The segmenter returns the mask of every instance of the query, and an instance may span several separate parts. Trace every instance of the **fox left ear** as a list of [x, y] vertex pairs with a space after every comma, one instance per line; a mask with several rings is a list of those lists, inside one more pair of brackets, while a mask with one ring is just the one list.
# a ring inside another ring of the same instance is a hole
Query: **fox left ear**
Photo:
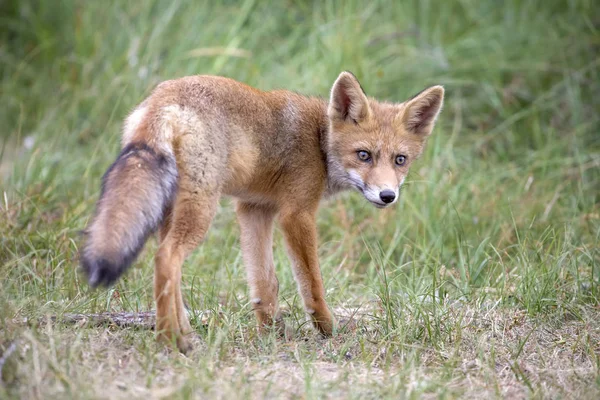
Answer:
[[330, 119], [334, 120], [360, 122], [368, 118], [370, 111], [368, 100], [358, 80], [352, 73], [346, 71], [341, 73], [335, 82], [331, 90], [331, 96], [328, 108], [328, 115]]
[[417, 95], [412, 99], [408, 101], [401, 116], [402, 122], [405, 126], [407, 130], [413, 133], [424, 136], [428, 136], [432, 131], [443, 104], [444, 94], [444, 88], [438, 85], [426, 89]]

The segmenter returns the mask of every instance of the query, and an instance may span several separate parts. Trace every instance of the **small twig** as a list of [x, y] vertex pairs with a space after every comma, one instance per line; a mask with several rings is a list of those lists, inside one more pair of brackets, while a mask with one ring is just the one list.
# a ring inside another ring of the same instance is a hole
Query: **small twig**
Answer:
[[155, 323], [155, 312], [151, 311], [147, 312], [131, 312], [111, 313], [109, 312], [93, 314], [65, 314], [61, 316], [54, 316], [50, 317], [52, 322], [97, 326], [109, 324], [121, 327], [140, 327], [148, 329], [154, 329]]
[[[109, 312], [88, 314], [78, 313], [66, 313], [61, 315], [57, 315], [39, 318], [37, 323], [44, 324], [49, 322], [67, 324], [74, 324], [82, 326], [95, 326], [112, 325], [120, 327], [135, 327], [145, 329], [154, 329], [156, 320], [155, 310], [142, 312]], [[189, 313], [204, 317], [208, 316], [212, 312], [208, 311], [197, 311]], [[31, 323], [27, 317], [13, 322], [19, 325], [25, 325]], [[208, 323], [208, 318], [201, 318], [202, 323]]]
[[99, 326], [108, 324], [123, 327], [140, 327], [148, 329], [153, 329], [155, 324], [155, 311], [149, 311], [147, 312], [129, 312], [113, 313], [109, 312], [89, 314], [67, 313], [60, 315], [46, 316], [35, 319], [31, 319], [26, 317], [21, 319], [14, 319], [13, 323], [17, 325], [28, 325], [32, 323], [45, 324], [49, 322], [57, 323]]

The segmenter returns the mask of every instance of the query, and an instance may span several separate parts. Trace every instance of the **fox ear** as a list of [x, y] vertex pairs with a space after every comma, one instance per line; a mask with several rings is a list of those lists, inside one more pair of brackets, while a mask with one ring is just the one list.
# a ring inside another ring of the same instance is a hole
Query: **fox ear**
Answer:
[[426, 89], [407, 102], [402, 115], [402, 122], [409, 131], [420, 135], [427, 136], [431, 133], [438, 115], [442, 108], [444, 96], [444, 88], [441, 86], [434, 86]]
[[328, 111], [328, 115], [331, 120], [352, 121], [356, 123], [365, 119], [370, 115], [370, 110], [367, 98], [356, 77], [351, 73], [346, 71], [341, 73], [335, 82], [331, 90], [331, 96]]

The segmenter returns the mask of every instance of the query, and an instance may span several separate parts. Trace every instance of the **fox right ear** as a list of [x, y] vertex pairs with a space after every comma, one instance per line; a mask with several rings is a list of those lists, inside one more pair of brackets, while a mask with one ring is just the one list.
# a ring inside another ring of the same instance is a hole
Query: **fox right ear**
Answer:
[[357, 123], [367, 118], [370, 114], [370, 110], [367, 98], [356, 77], [351, 73], [346, 71], [341, 73], [335, 82], [331, 90], [331, 96], [328, 111], [328, 115], [331, 120], [351, 121]]
[[426, 89], [407, 102], [403, 113], [401, 117], [406, 127], [409, 131], [420, 135], [424, 137], [428, 136], [431, 132], [442, 107], [444, 98], [444, 88], [438, 85]]

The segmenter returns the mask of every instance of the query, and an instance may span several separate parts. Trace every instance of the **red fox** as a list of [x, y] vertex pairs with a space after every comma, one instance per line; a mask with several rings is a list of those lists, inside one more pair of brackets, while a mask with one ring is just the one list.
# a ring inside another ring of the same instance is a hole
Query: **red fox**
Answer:
[[264, 328], [278, 322], [278, 284], [273, 261], [273, 221], [278, 219], [284, 235], [303, 306], [322, 335], [331, 335], [336, 323], [327, 305], [317, 254], [316, 211], [322, 199], [345, 189], [356, 188], [374, 207], [385, 208], [396, 202], [411, 163], [421, 154], [443, 104], [444, 88], [434, 85], [401, 104], [379, 102], [366, 96], [357, 78], [349, 72], [342, 72], [332, 86], [329, 102], [283, 90], [264, 92], [228, 78], [213, 76], [192, 76], [163, 82], [125, 119], [121, 153], [105, 174], [95, 215], [86, 230], [86, 238], [81, 254], [81, 264], [91, 286], [111, 285], [134, 261], [150, 234], [159, 230], [160, 245], [155, 258], [154, 293], [156, 304], [158, 337], [176, 344], [182, 353], [190, 349], [189, 334], [192, 330], [185, 312], [181, 289], [182, 263], [203, 240], [223, 194], [237, 198], [236, 212], [241, 229], [241, 244], [250, 292], [250, 300], [260, 327]]

